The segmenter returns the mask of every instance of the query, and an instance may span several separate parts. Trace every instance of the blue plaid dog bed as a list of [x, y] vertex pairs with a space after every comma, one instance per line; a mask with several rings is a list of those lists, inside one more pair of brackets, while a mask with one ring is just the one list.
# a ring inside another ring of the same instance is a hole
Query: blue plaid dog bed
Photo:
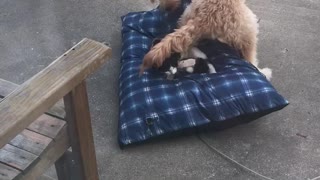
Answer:
[[[158, 9], [145, 12], [130, 13], [122, 17], [123, 28], [122, 29], [122, 51], [120, 81], [120, 108], [119, 131], [118, 137], [120, 146], [130, 145], [177, 132], [187, 131], [201, 127], [222, 128], [230, 127], [237, 124], [251, 121], [267, 114], [281, 109], [288, 105], [288, 101], [282, 97], [259, 71], [253, 66], [245, 61], [241, 60], [229, 47], [222, 46], [217, 42], [213, 42], [212, 51], [216, 51], [218, 55], [213, 62], [217, 72], [216, 74], [194, 74], [179, 78], [171, 81], [166, 79], [165, 75], [152, 68], [139, 77], [139, 67], [145, 54], [149, 51], [151, 45], [154, 38], [162, 37], [171, 32], [176, 26], [177, 20], [190, 0], [186, 0], [182, 5], [179, 10], [172, 14], [168, 14]], [[224, 51], [229, 53], [218, 53]]]

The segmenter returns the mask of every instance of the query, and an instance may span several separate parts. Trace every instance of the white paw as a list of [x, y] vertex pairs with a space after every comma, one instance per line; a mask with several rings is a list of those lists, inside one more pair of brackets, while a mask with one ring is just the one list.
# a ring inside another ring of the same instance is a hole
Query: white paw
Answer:
[[207, 59], [206, 53], [205, 55], [200, 49], [199, 49], [195, 47], [191, 49], [192, 57], [197, 58]]
[[170, 70], [171, 74], [176, 74], [177, 72], [177, 68], [173, 67], [170, 67]]
[[216, 71], [213, 65], [212, 64], [208, 64], [209, 69], [209, 73], [212, 74], [212, 73], [216, 73]]
[[262, 68], [264, 69], [259, 69], [260, 72], [265, 75], [268, 80], [270, 81], [272, 77], [272, 69], [268, 68]]
[[194, 69], [193, 67], [187, 67], [186, 70], [187, 72], [192, 73], [193, 73]]
[[195, 66], [196, 62], [196, 59], [185, 59], [187, 60], [183, 60], [178, 63], [178, 68], [184, 68], [191, 67]]

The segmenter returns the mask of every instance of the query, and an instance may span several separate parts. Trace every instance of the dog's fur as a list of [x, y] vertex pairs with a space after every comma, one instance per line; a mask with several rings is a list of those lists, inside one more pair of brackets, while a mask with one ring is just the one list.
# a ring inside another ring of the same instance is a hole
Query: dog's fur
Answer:
[[[181, 26], [172, 33], [167, 35], [162, 41], [153, 47], [145, 56], [140, 71], [141, 74], [146, 68], [155, 67], [160, 67], [166, 58], [170, 57], [172, 52], [183, 53], [188, 52], [190, 48], [196, 44], [200, 40], [204, 38], [209, 38], [216, 39], [229, 45], [238, 50], [243, 58], [257, 67], [258, 63], [256, 56], [257, 46], [258, 22], [255, 14], [249, 9], [245, 3], [245, 0], [192, 0], [192, 3], [189, 5], [180, 19], [179, 26]], [[160, 0], [160, 6], [167, 10], [175, 10], [180, 4], [182, 0]], [[269, 80], [271, 77], [271, 69], [266, 68], [261, 70], [267, 77]]]

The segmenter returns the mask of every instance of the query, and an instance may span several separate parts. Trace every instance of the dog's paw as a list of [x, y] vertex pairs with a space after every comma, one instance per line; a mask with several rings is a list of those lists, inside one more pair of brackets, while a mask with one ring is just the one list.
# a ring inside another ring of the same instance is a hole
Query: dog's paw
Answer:
[[182, 60], [178, 62], [178, 67], [179, 69], [191, 67], [194, 67], [196, 63], [196, 59], [192, 58], [188, 59]]
[[270, 81], [272, 77], [272, 69], [268, 68], [262, 68], [264, 69], [259, 69], [260, 72], [265, 75], [266, 78]]

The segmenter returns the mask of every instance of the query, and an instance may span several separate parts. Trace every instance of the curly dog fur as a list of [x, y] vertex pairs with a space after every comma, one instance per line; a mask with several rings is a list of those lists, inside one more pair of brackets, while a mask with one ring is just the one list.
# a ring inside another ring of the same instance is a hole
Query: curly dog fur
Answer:
[[[206, 38], [213, 38], [225, 43], [235, 48], [241, 53], [242, 57], [257, 67], [258, 63], [256, 56], [257, 46], [258, 22], [256, 16], [248, 7], [245, 3], [245, 0], [192, 0], [192, 2], [184, 12], [179, 21], [179, 28], [172, 33], [167, 35], [161, 42], [154, 46], [152, 48], [144, 57], [140, 70], [141, 74], [146, 68], [155, 67], [160, 67], [166, 58], [170, 57], [173, 52], [182, 53], [186, 52], [201, 39]], [[160, 0], [160, 7], [161, 7], [167, 10], [175, 10], [180, 4], [182, 0]], [[261, 70], [267, 77], [269, 80], [271, 77], [271, 69], [266, 68]]]

